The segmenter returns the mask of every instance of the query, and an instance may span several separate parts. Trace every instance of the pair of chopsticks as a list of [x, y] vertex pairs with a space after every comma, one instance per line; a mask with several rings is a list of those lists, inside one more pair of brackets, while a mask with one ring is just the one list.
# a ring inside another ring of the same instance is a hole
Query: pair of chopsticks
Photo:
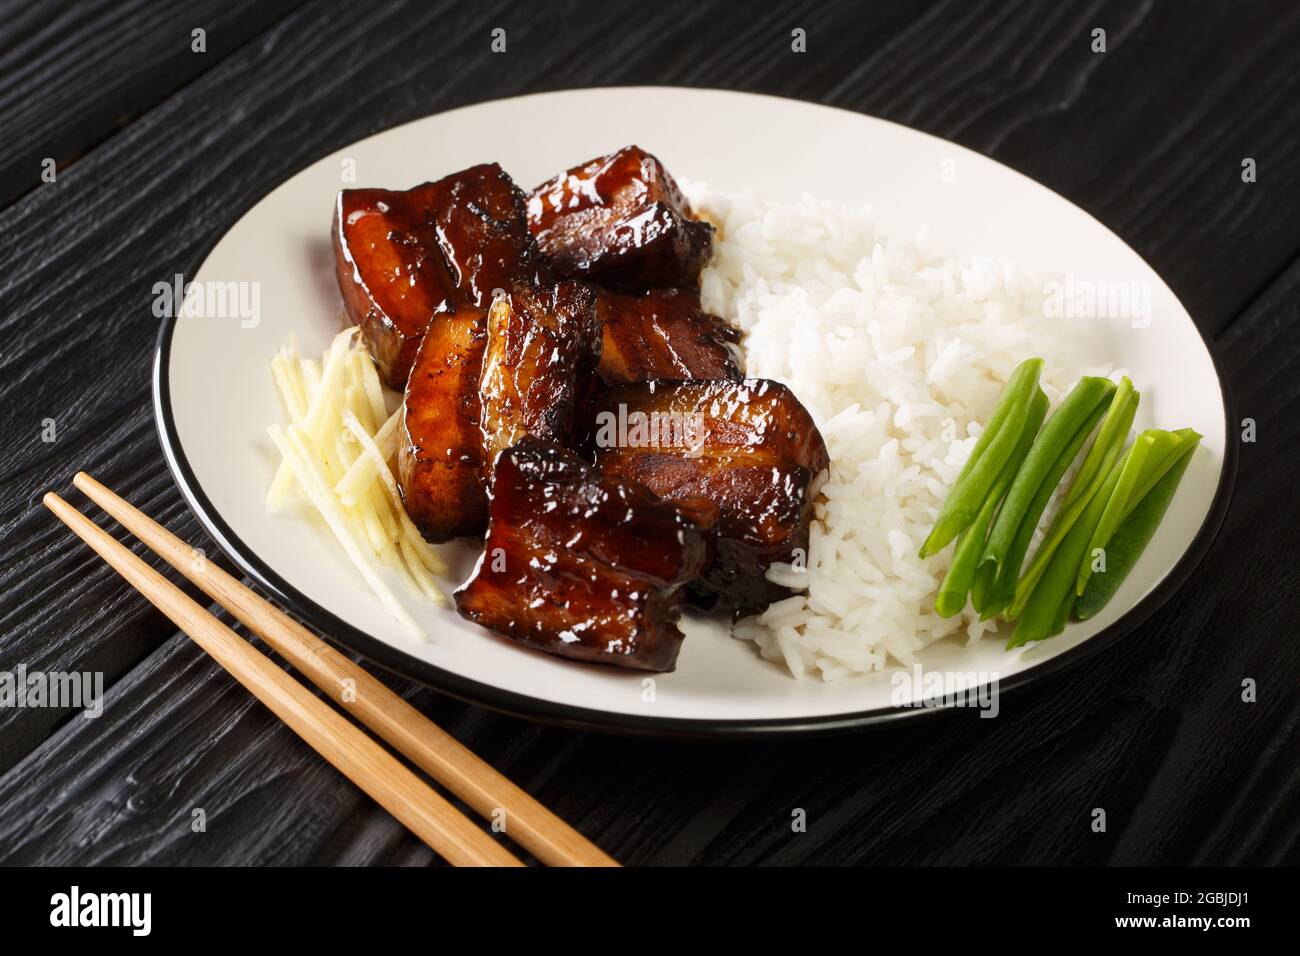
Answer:
[[[375, 678], [210, 561], [196, 561], [192, 548], [87, 474], [78, 473], [73, 484], [122, 525], [265, 642], [344, 709], [481, 816], [504, 824], [505, 833], [547, 865], [618, 866], [614, 860]], [[387, 750], [247, 642], [64, 499], [50, 491], [43, 499], [46, 506], [132, 585], [312, 747], [448, 862], [458, 865], [519, 866], [521, 861], [474, 823]]]

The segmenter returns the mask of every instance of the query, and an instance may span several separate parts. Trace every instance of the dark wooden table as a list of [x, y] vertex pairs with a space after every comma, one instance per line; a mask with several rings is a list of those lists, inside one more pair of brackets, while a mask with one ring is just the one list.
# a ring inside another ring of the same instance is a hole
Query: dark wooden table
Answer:
[[[725, 744], [626, 739], [547, 728], [473, 707], [393, 679], [421, 708], [627, 864], [888, 863], [1268, 863], [1299, 858], [1300, 599], [1297, 443], [1300, 439], [1300, 7], [1293, 2], [916, 2], [755, 4], [733, 12], [707, 3], [478, 3], [54, 2], [13, 3], [0, 20], [0, 670], [102, 671], [108, 693], [98, 720], [51, 708], [0, 708], [0, 863], [432, 863], [432, 854], [297, 739], [57, 523], [38, 500], [85, 467], [198, 545], [212, 547], [182, 501], [158, 449], [148, 382], [157, 322], [149, 310], [153, 282], [196, 269], [201, 252], [267, 190], [317, 158], [375, 131], [448, 108], [531, 91], [626, 83], [721, 87], [785, 95], [871, 113], [956, 141], [1031, 175], [1100, 218], [1164, 275], [1210, 340], [1257, 440], [1243, 445], [1235, 499], [1215, 547], [1179, 596], [1116, 649], [1007, 700], [997, 721], [953, 717], [837, 738]], [[492, 28], [507, 29], [508, 54], [489, 53]], [[794, 27], [807, 30], [807, 53], [790, 52]], [[807, 833], [791, 833], [793, 809], [807, 811]], [[1092, 29], [1106, 29], [1107, 52], [1092, 52]], [[1257, 181], [1242, 182], [1243, 159], [1256, 160]], [[1106, 833], [1090, 828], [1096, 807], [1107, 811]], [[1245, 678], [1258, 685], [1255, 703], [1241, 700]], [[46, 157], [58, 164], [55, 182], [41, 180]], [[190, 828], [197, 808], [206, 811], [206, 833]]]

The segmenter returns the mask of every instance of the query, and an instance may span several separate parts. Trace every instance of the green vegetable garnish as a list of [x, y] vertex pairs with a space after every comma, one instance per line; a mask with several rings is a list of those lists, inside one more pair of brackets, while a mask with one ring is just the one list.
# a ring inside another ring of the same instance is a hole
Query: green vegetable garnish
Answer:
[[1019, 440], [1035, 394], [1043, 360], [1036, 358], [1024, 361], [1013, 371], [990, 420], [944, 502], [931, 533], [920, 550], [920, 557], [928, 557], [940, 551], [959, 534], [972, 524], [989, 492]]
[[1039, 433], [1014, 480], [992, 526], [972, 588], [973, 601], [983, 620], [991, 619], [1012, 600], [1019, 571], [1040, 518], [1057, 485], [1107, 407], [1117, 387], [1106, 378], [1085, 377], [1072, 389]]
[[1166, 454], [1159, 447], [1153, 455], [1155, 464], [1143, 472], [1143, 478], [1137, 487], [1129, 504], [1129, 510], [1149, 492], [1152, 488], [1177, 461], [1182, 454], [1198, 444], [1202, 436], [1189, 427], [1171, 432], [1164, 432], [1157, 430], [1150, 430], [1150, 434], [1161, 436], [1162, 443], [1168, 443], [1166, 436], [1175, 436], [1177, 441], [1168, 445], [1169, 449]]
[[[1105, 378], [1085, 377], [1078, 382], [1043, 426], [1049, 401], [1038, 383], [1043, 361], [1031, 358], [1015, 368], [985, 429], [959, 475], [919, 554], [932, 556], [957, 538], [952, 562], [938, 590], [934, 608], [944, 618], [960, 613], [969, 598], [983, 621], [1001, 615], [1016, 622], [1008, 650], [1060, 634], [1073, 613], [1080, 621], [1093, 616], [1110, 600], [1145, 549], [1168, 508], [1201, 436], [1191, 429], [1144, 431], [1126, 451], [1125, 446], [1141, 398], [1127, 377], [1117, 386]], [[1043, 543], [1023, 575], [1019, 572], [1044, 510], [1094, 429], [1098, 433], [1065, 495]], [[1106, 556], [1100, 570], [1093, 570], [1098, 555]]]
[[[1140, 499], [1139, 488], [1144, 485], [1146, 476], [1169, 463], [1172, 451], [1181, 444], [1181, 438], [1174, 433], [1160, 430], [1148, 430], [1139, 435], [1126, 454], [1117, 484], [1093, 538], [1090, 549], [1103, 548], [1125, 515]], [[1091, 562], [1087, 562], [1080, 568], [1075, 591], [1080, 594], [1091, 571]]]
[[[1128, 504], [1136, 501], [1134, 494], [1148, 465], [1161, 455], [1166, 453], [1176, 440], [1172, 433], [1150, 430], [1139, 435], [1125, 454], [1118, 481], [1093, 537], [1094, 547], [1103, 547], [1124, 517]], [[1088, 571], [1081, 567], [1076, 590], [1080, 594]], [[1160, 445], [1168, 446], [1162, 451]], [[1089, 561], [1084, 567], [1091, 566]]]
[[1079, 620], [1085, 620], [1096, 614], [1109, 602], [1149, 543], [1169, 506], [1184, 473], [1193, 456], [1193, 442], [1143, 498], [1138, 502], [1111, 538], [1106, 547], [1106, 570], [1090, 575], [1082, 595], [1077, 599], [1076, 614]]
[[959, 537], [953, 561], [939, 589], [935, 606], [941, 616], [950, 617], [960, 612], [965, 605], [974, 580], [977, 565], [982, 555], [986, 536], [998, 506], [1025, 458], [1044, 419], [1049, 402], [1041, 388], [1037, 388], [1026, 419], [1022, 424], [1020, 439], [986, 497], [974, 521]]
[[1121, 455], [1138, 406], [1139, 394], [1133, 389], [1131, 381], [1126, 376], [1115, 391], [1094, 443], [1073, 482], [1041, 546], [1017, 585], [1014, 598], [1006, 617], [1013, 619], [1019, 617], [1030, 595], [1057, 549], [1095, 495], [1099, 492]]
[[1082, 497], [1087, 497], [1098, 489], [1122, 451], [1138, 407], [1140, 396], [1128, 377], [1123, 377], [1112, 397], [1105, 416], [1102, 420], [1096, 439], [1074, 480], [1063, 502], [1063, 507], [1069, 507]]
[[1098, 493], [1093, 496], [1051, 557], [1025, 604], [1006, 649], [1011, 649], [1059, 634], [1064, 628], [1077, 599], [1074, 587], [1077, 571], [1086, 554], [1086, 549], [1119, 477], [1121, 465], [1116, 463], [1105, 477]]

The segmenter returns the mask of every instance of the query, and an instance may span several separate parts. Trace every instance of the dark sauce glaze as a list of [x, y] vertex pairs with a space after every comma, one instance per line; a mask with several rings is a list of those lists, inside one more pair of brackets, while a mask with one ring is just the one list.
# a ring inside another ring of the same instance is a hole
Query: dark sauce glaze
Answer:
[[591, 380], [600, 350], [600, 331], [590, 288], [570, 280], [546, 288], [515, 280], [497, 297], [489, 311], [467, 306], [436, 320], [428, 329], [407, 382], [399, 454], [399, 483], [408, 512], [425, 537], [434, 541], [481, 533], [486, 523], [486, 487], [495, 455], [527, 434], [558, 443], [572, 442], [579, 382]]
[[650, 671], [672, 671], [683, 636], [677, 625], [684, 585], [698, 574], [708, 559], [707, 537], [679, 508], [634, 483], [598, 473], [570, 450], [527, 436], [497, 457], [492, 478], [488, 531], [483, 552], [468, 581], [454, 594], [461, 615], [511, 640], [564, 657]]
[[378, 189], [342, 190], [337, 199], [333, 227], [336, 275], [349, 318], [362, 328], [367, 344], [389, 386], [403, 388], [423, 335], [435, 317], [450, 313], [464, 305], [486, 309], [495, 291], [524, 276], [549, 282], [549, 271], [541, 260], [525, 223], [525, 197], [498, 165], [483, 164], [403, 192]]
[[429, 541], [440, 542], [456, 537], [481, 534], [486, 524], [485, 457], [482, 444], [479, 384], [487, 338], [485, 311], [471, 307], [464, 307], [433, 322], [419, 349], [406, 385], [401, 434], [398, 450], [398, 481], [409, 516]]
[[549, 268], [541, 261], [525, 221], [526, 197], [499, 165], [492, 163], [472, 167], [435, 183], [437, 194], [429, 212], [438, 245], [456, 282], [458, 291], [466, 303], [485, 309], [491, 305], [495, 292], [520, 279], [548, 284], [552, 281]]
[[764, 573], [773, 562], [790, 561], [796, 549], [807, 549], [813, 481], [830, 464], [825, 445], [808, 412], [784, 385], [766, 380], [749, 379], [741, 381], [649, 382], [614, 386], [600, 395], [593, 408], [594, 416], [631, 421], [637, 413], [652, 421], [672, 423], [698, 422], [698, 429], [686, 443], [673, 438], [690, 430], [678, 425], [678, 433], [653, 428], [640, 434], [629, 428], [625, 437], [595, 430], [592, 438], [596, 465], [602, 474], [636, 481], [668, 500], [704, 499], [716, 506], [716, 557], [691, 589], [693, 602], [707, 609], [724, 608], [738, 614], [760, 609], [790, 592], [765, 580]]
[[602, 326], [603, 345], [599, 367], [601, 382], [614, 384], [662, 379], [740, 379], [742, 374], [738, 362], [739, 333], [722, 319], [705, 311], [701, 306], [699, 294], [695, 290], [673, 288], [626, 294], [600, 289], [596, 295], [597, 312]]
[[361, 327], [366, 343], [388, 385], [401, 389], [423, 335], [434, 316], [455, 309], [457, 287], [437, 247], [425, 216], [433, 197], [434, 183], [403, 192], [380, 189], [343, 190], [338, 195], [332, 229], [336, 276], [347, 314], [353, 323]]
[[713, 226], [694, 218], [676, 183], [656, 158], [637, 147], [630, 146], [571, 169], [536, 187], [527, 198], [527, 222], [542, 252], [561, 275], [589, 278], [610, 287], [633, 288], [683, 286], [695, 283], [712, 250]]
[[479, 389], [482, 406], [481, 427], [485, 460], [491, 462], [497, 453], [514, 444], [525, 434], [567, 446], [573, 441], [575, 406], [579, 399], [579, 385], [592, 378], [601, 350], [601, 329], [591, 288], [580, 282], [565, 281], [548, 288], [526, 283], [514, 283], [494, 301], [487, 318], [487, 342]]

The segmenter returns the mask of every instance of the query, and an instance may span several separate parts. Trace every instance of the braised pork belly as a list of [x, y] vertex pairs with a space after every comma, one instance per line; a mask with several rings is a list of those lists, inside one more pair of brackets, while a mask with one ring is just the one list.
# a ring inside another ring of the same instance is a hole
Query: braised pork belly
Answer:
[[435, 191], [433, 183], [402, 192], [380, 189], [343, 190], [338, 197], [333, 229], [336, 276], [348, 317], [361, 328], [368, 348], [388, 386], [402, 388], [422, 338], [434, 316], [455, 310], [456, 285], [436, 244], [432, 223], [425, 219]]
[[367, 344], [389, 386], [402, 389], [423, 336], [433, 319], [465, 306], [487, 309], [495, 292], [515, 280], [530, 277], [544, 282], [550, 279], [525, 223], [525, 197], [498, 165], [484, 164], [409, 190], [357, 189], [343, 190], [337, 199], [333, 228], [336, 276], [349, 318], [362, 329]]
[[680, 508], [632, 482], [597, 474], [594, 468], [574, 453], [529, 436], [497, 456], [491, 483], [488, 529], [484, 549], [468, 581], [454, 595], [461, 615], [508, 639], [566, 658], [650, 671], [673, 670], [683, 636], [677, 624], [685, 584], [695, 578], [708, 560], [708, 538]]
[[426, 537], [435, 542], [482, 532], [486, 518], [486, 488], [494, 456], [526, 435], [561, 443], [572, 443], [579, 384], [592, 380], [600, 349], [600, 331], [590, 288], [568, 281], [546, 288], [518, 281], [497, 296], [488, 312], [470, 306], [436, 320], [428, 330], [407, 384], [399, 456], [399, 481], [410, 516]]
[[741, 613], [760, 609], [789, 592], [765, 579], [765, 572], [774, 562], [806, 562], [813, 482], [829, 463], [826, 447], [808, 412], [784, 385], [766, 380], [749, 379], [737, 382], [649, 382], [615, 386], [602, 393], [594, 407], [594, 452], [600, 474], [638, 482], [669, 501], [705, 499], [717, 508], [715, 558], [691, 589], [694, 601], [703, 607]]
[[740, 379], [741, 371], [738, 363], [739, 333], [719, 317], [707, 312], [701, 307], [699, 293], [693, 290], [673, 288], [626, 294], [601, 289], [596, 296], [597, 310], [602, 327], [603, 343], [598, 373], [603, 383], [613, 384], [661, 379]]
[[406, 510], [430, 542], [487, 534], [477, 566], [455, 596], [460, 614], [513, 641], [563, 657], [652, 671], [672, 670], [683, 637], [677, 623], [682, 603], [737, 614], [760, 609], [787, 593], [764, 577], [771, 564], [806, 559], [814, 483], [829, 459], [808, 411], [779, 383], [742, 378], [738, 332], [702, 307], [697, 282], [712, 249], [713, 227], [694, 218], [678, 187], [657, 159], [634, 146], [563, 172], [525, 197], [497, 165], [481, 165], [404, 192], [364, 189], [340, 193], [335, 219], [337, 277], [349, 316], [359, 325], [388, 384], [405, 388], [398, 448], [398, 480]]
[[528, 435], [565, 445], [572, 444], [579, 385], [592, 380], [601, 348], [601, 330], [592, 290], [579, 282], [565, 281], [549, 288], [517, 282], [495, 299], [487, 318], [487, 343], [480, 381], [481, 427], [485, 459], [489, 464], [496, 454]]
[[406, 385], [401, 434], [398, 449], [398, 480], [406, 508], [417, 528], [429, 541], [440, 542], [456, 537], [481, 534], [485, 526], [487, 501], [484, 485], [485, 456], [481, 428], [480, 379], [487, 340], [485, 311], [465, 306], [454, 313], [439, 318], [426, 333]]
[[657, 158], [633, 145], [573, 168], [536, 187], [528, 196], [527, 211], [528, 225], [547, 259], [561, 275], [587, 278], [607, 286], [634, 289], [694, 285], [712, 250], [713, 226], [694, 218], [679, 188]]

